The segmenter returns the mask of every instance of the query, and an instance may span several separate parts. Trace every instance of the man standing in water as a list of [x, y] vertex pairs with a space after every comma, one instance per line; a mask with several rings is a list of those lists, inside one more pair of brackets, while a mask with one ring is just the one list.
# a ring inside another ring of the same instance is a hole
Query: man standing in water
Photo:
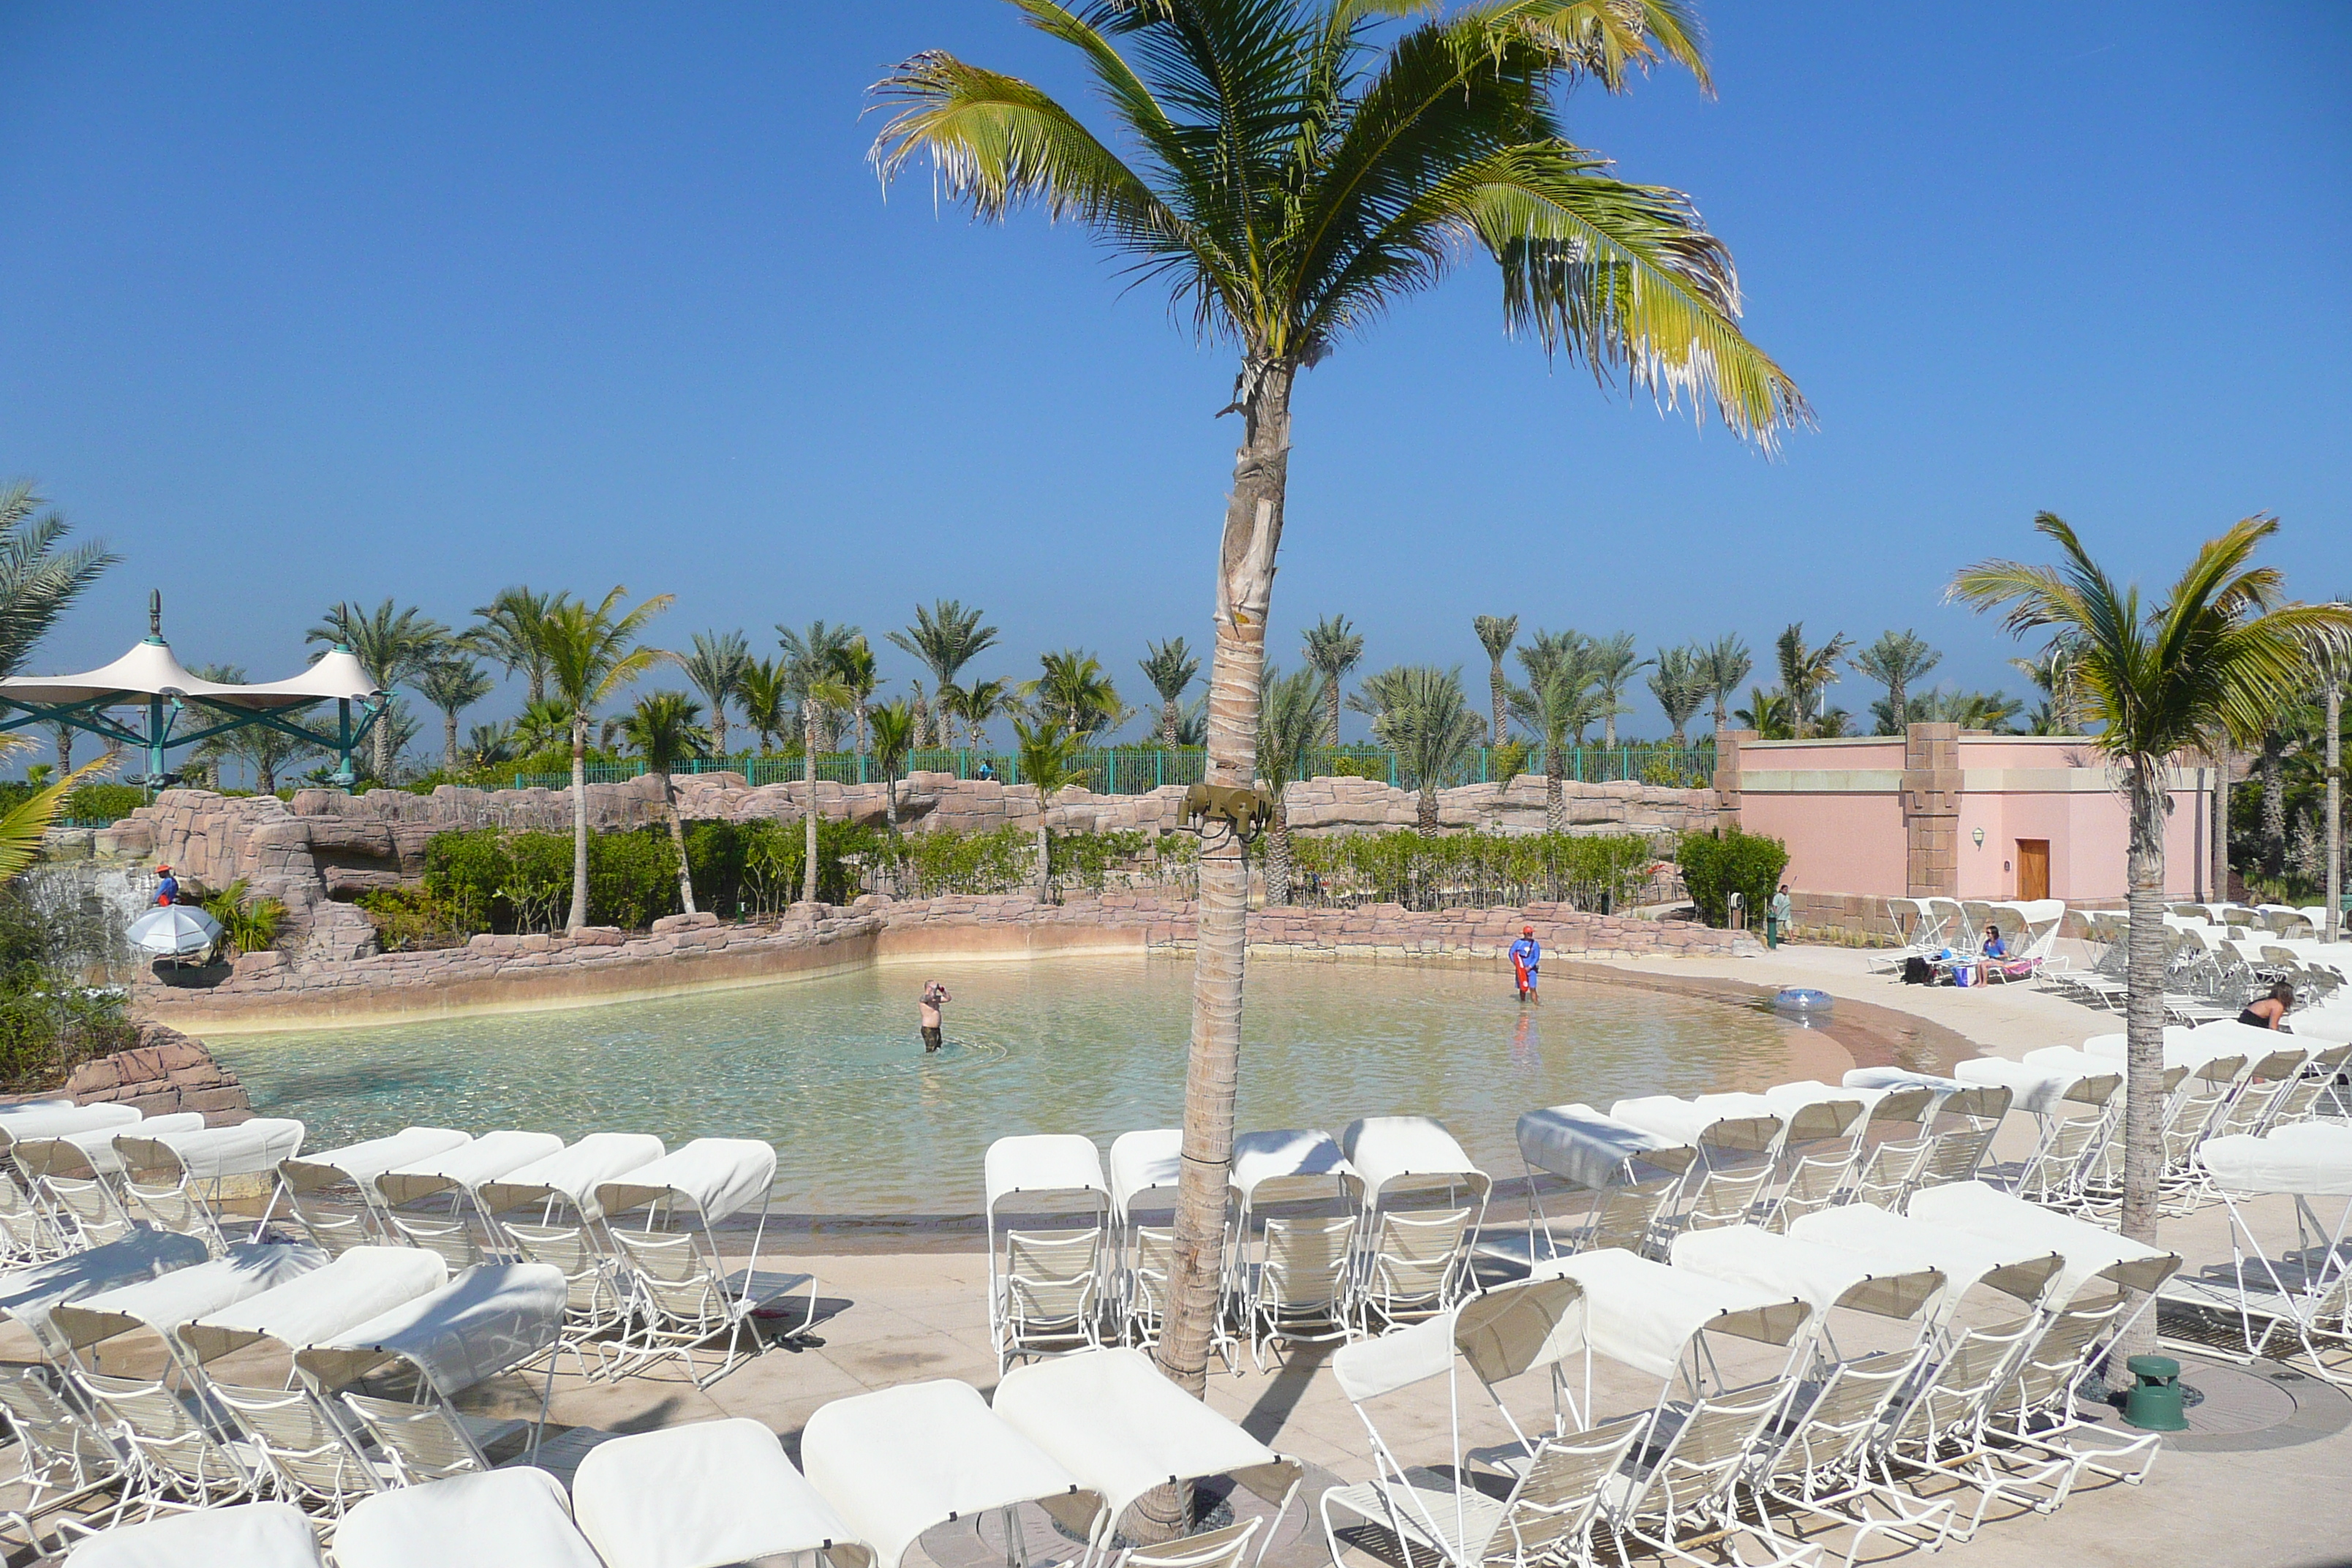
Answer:
[[943, 1015], [940, 1009], [952, 999], [947, 988], [937, 980], [926, 982], [920, 996], [919, 1016], [920, 1031], [926, 1054], [936, 1053], [942, 1045]]
[[1541, 951], [1532, 925], [1524, 926], [1519, 939], [1507, 950], [1514, 967], [1518, 999], [1522, 1004], [1539, 1003], [1538, 988]]

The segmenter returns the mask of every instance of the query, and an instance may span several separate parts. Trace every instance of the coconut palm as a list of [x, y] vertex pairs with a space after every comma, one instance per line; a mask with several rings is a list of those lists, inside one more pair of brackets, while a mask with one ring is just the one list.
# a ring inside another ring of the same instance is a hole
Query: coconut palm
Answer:
[[1752, 659], [1745, 643], [1735, 634], [1726, 634], [1711, 644], [1696, 645], [1698, 675], [1712, 700], [1714, 728], [1719, 732], [1727, 727], [1727, 706], [1739, 684], [1747, 679], [1752, 668]]
[[1342, 681], [1360, 660], [1364, 650], [1364, 637], [1353, 630], [1344, 615], [1328, 616], [1307, 629], [1303, 637], [1305, 661], [1322, 677], [1326, 722], [1323, 745], [1338, 747], [1343, 699]]
[[701, 706], [684, 694], [673, 691], [656, 691], [644, 695], [621, 722], [621, 734], [646, 762], [647, 770], [658, 779], [664, 813], [677, 855], [681, 911], [691, 914], [697, 910], [684, 832], [677, 805], [672, 773], [679, 763], [708, 754], [709, 747]]
[[[935, 689], [942, 693], [957, 681], [961, 671], [971, 659], [996, 643], [998, 628], [982, 625], [983, 612], [966, 608], [957, 600], [940, 599], [929, 607], [917, 605], [914, 626], [887, 635], [891, 643], [916, 657], [932, 675]], [[941, 742], [947, 740], [942, 727]]]
[[681, 659], [681, 668], [709, 705], [711, 750], [721, 760], [730, 755], [728, 744], [729, 730], [728, 705], [740, 697], [745, 674], [751, 662], [746, 636], [740, 630], [721, 632], [716, 630], [694, 634], [691, 652]]
[[1490, 694], [1492, 709], [1492, 745], [1498, 748], [1504, 745], [1507, 737], [1507, 705], [1508, 685], [1505, 672], [1505, 658], [1517, 637], [1518, 618], [1516, 615], [1508, 616], [1478, 616], [1474, 621], [1474, 630], [1490, 659]]
[[1417, 826], [1423, 833], [1435, 833], [1439, 825], [1438, 791], [1462, 768], [1484, 733], [1484, 724], [1468, 706], [1461, 685], [1459, 666], [1449, 671], [1431, 667], [1397, 666], [1366, 679], [1349, 704], [1370, 717], [1374, 738], [1395, 752], [1399, 773], [1405, 784], [1418, 792]]
[[1019, 717], [1013, 721], [1017, 740], [1018, 770], [1023, 782], [1036, 787], [1038, 798], [1036, 830], [1037, 900], [1042, 904], [1052, 901], [1052, 880], [1046, 811], [1054, 795], [1084, 776], [1076, 763], [1082, 738], [1066, 730], [1057, 717], [1045, 716], [1033, 725]]
[[[2120, 1229], [2126, 1237], [2153, 1244], [2162, 1163], [2165, 828], [2170, 804], [2168, 773], [2179, 754], [2249, 744], [2270, 715], [2305, 689], [2315, 648], [2335, 658], [2352, 644], [2352, 607], [2283, 604], [2284, 578], [2275, 567], [2253, 564], [2257, 549], [2278, 530], [2269, 516], [2247, 517], [2202, 547], [2160, 604], [2144, 608], [2137, 585], [2121, 586], [2092, 558], [2071, 526], [2044, 511], [2034, 525], [2061, 552], [2055, 566], [1991, 559], [1962, 571], [1952, 581], [1948, 596], [1981, 611], [2000, 611], [2013, 636], [2049, 631], [2065, 638], [2074, 650], [2073, 679], [2084, 716], [2099, 731], [2085, 742], [2103, 752], [2122, 778], [2129, 809], [2125, 1165]], [[2120, 1354], [2154, 1350], [2157, 1331], [2151, 1317], [2141, 1319]]]
[[1059, 724], [1075, 740], [1082, 742], [1121, 719], [1127, 710], [1096, 657], [1077, 648], [1040, 655], [1041, 676], [1020, 685], [1019, 693], [1042, 718]]
[[[1018, 0], [1028, 22], [1071, 49], [1100, 90], [1110, 142], [1033, 84], [929, 50], [901, 64], [875, 90], [893, 113], [873, 152], [886, 180], [927, 153], [939, 191], [990, 220], [1031, 205], [1078, 221], [1167, 289], [1199, 335], [1239, 349], [1234, 401], [1243, 430], [1218, 557], [1205, 782], [1233, 788], [1252, 783], [1266, 626], [1286, 500], [1296, 377], [1410, 295], [1429, 289], [1481, 247], [1499, 265], [1505, 323], [1597, 370], [1719, 415], [1739, 434], [1764, 441], [1808, 412], [1790, 378], [1738, 331], [1738, 291], [1727, 252], [1679, 193], [1612, 179], [1603, 160], [1567, 140], [1556, 100], [1586, 79], [1614, 91], [1660, 58], [1706, 71], [1696, 32], [1675, 0], [1564, 6], [1557, 0], [1503, 0], [1396, 24], [1402, 6], [1388, 0], [1155, 0], [1069, 8], [1052, 0]], [[1238, 837], [1221, 833], [1202, 843], [1193, 1016], [1174, 1272], [1160, 1364], [1190, 1391], [1202, 1390], [1219, 1286], [1244, 976], [1248, 871]], [[1148, 1508], [1156, 1532], [1173, 1528], [1178, 1504], [1163, 1498]]]
[[490, 695], [494, 682], [474, 659], [457, 650], [458, 644], [446, 644], [444, 655], [424, 667], [415, 679], [416, 690], [443, 714], [445, 728], [444, 773], [454, 776], [459, 768], [458, 725], [461, 712]]
[[1598, 716], [1601, 705], [1587, 660], [1585, 639], [1573, 631], [1553, 634], [1538, 631], [1531, 644], [1519, 649], [1519, 658], [1529, 678], [1527, 686], [1512, 688], [1508, 697], [1515, 715], [1540, 740], [1545, 751], [1547, 832], [1564, 833], [1568, 826], [1564, 790], [1564, 766], [1571, 739], [1579, 740]]
[[503, 590], [487, 605], [475, 608], [476, 624], [461, 636], [470, 648], [526, 679], [528, 702], [538, 702], [546, 697], [550, 664], [543, 636], [548, 617], [554, 609], [570, 599], [568, 593], [542, 594], [520, 584]]
[[[68, 606], [110, 567], [121, 560], [100, 542], [92, 542], [59, 554], [58, 544], [71, 531], [64, 517], [35, 492], [30, 480], [0, 485], [0, 678], [19, 674], [26, 659]], [[60, 748], [59, 773], [68, 773], [69, 745]]]
[[[852, 645], [863, 639], [861, 630], [853, 625], [832, 626], [817, 619], [803, 632], [778, 624], [777, 630], [791, 700], [808, 735], [822, 738], [824, 744], [811, 743], [813, 750], [835, 750], [840, 719], [855, 707], [855, 693], [843, 681], [844, 668], [839, 661]], [[832, 697], [815, 705], [814, 729], [808, 696], [812, 683], [824, 683], [837, 689]]]
[[645, 627], [673, 603], [673, 595], [657, 594], [625, 612], [621, 607], [626, 588], [615, 585], [593, 609], [582, 601], [565, 598], [551, 606], [539, 630], [552, 697], [561, 700], [570, 714], [574, 833], [572, 890], [565, 930], [575, 932], [586, 926], [589, 902], [585, 757], [589, 729], [597, 710], [657, 664], [675, 657], [641, 642]]
[[1256, 770], [1258, 783], [1269, 792], [1274, 804], [1265, 861], [1265, 900], [1269, 907], [1288, 904], [1293, 865], [1291, 833], [1286, 812], [1286, 788], [1305, 773], [1308, 751], [1318, 743], [1325, 720], [1318, 696], [1324, 680], [1317, 670], [1306, 667], [1286, 676], [1270, 664], [1266, 672], [1266, 690], [1261, 701]]
[[902, 700], [875, 707], [871, 714], [872, 758], [886, 784], [886, 820], [894, 837], [899, 831], [897, 785], [914, 744], [918, 721], [912, 702]]
[[1624, 701], [1624, 694], [1633, 677], [1650, 662], [1637, 656], [1633, 633], [1621, 632], [1612, 636], [1591, 639], [1589, 655], [1595, 693], [1601, 703], [1603, 746], [1614, 749], [1617, 743], [1616, 719], [1633, 711]]
[[1157, 644], [1147, 644], [1147, 657], [1139, 665], [1161, 702], [1160, 734], [1162, 745], [1173, 749], [1178, 745], [1184, 691], [1198, 676], [1202, 661], [1189, 650], [1185, 638], [1180, 637]]
[[988, 745], [985, 726], [996, 717], [1014, 710], [1013, 689], [1003, 679], [982, 679], [963, 687], [950, 685], [940, 692], [940, 710], [962, 721], [967, 728], [970, 744], [977, 751]]
[[1900, 632], [1885, 631], [1870, 645], [1853, 653], [1850, 661], [1856, 671], [1886, 686], [1888, 695], [1877, 731], [1882, 734], [1902, 734], [1908, 710], [1906, 688], [1936, 668], [1941, 654], [1909, 628]]
[[1698, 667], [1702, 650], [1688, 645], [1658, 650], [1647, 685], [1669, 722], [1672, 741], [1676, 747], [1685, 746], [1687, 723], [1705, 702], [1708, 694]]
[[773, 751], [781, 737], [790, 726], [793, 701], [789, 690], [789, 679], [782, 661], [768, 659], [748, 659], [738, 689], [746, 725], [752, 730], [763, 754]]
[[[79, 770], [58, 770], [54, 781], [37, 785], [0, 817], [0, 887], [14, 882], [45, 856], [45, 836], [62, 811], [68, 795], [78, 786], [111, 771], [119, 760], [119, 751], [112, 748]], [[31, 746], [30, 740], [17, 734], [0, 735], [0, 761]]]
[[[386, 691], [416, 679], [429, 665], [446, 655], [451, 637], [448, 628], [415, 607], [400, 607], [388, 596], [371, 612], [351, 602], [337, 602], [305, 636], [306, 643], [347, 647], [373, 682]], [[373, 774], [380, 783], [390, 784], [399, 743], [389, 711], [379, 718], [373, 730]]]
[[1787, 626], [1775, 643], [1781, 692], [1787, 697], [1792, 738], [1802, 739], [1811, 732], [1814, 717], [1829, 685], [1835, 681], [1837, 663], [1845, 654], [1852, 641], [1843, 634], [1834, 635], [1827, 643], [1811, 647], [1805, 642], [1801, 621]]
[[[2342, 692], [2347, 671], [2352, 663], [2342, 649], [2322, 647], [2314, 653], [2321, 679], [2324, 711], [2325, 816], [2324, 837], [2326, 930], [2321, 933], [2331, 943], [2340, 939], [2343, 930], [2344, 805], [2341, 791]], [[2336, 603], [2352, 612], [2352, 595], [2342, 595]]]
[[533, 755], [569, 745], [572, 721], [571, 710], [560, 697], [548, 697], [528, 704], [514, 724], [511, 739], [519, 754]]
[[514, 755], [514, 726], [508, 721], [487, 724], [477, 724], [470, 729], [464, 749], [464, 759], [470, 767], [482, 768], [510, 762]]
[[1735, 711], [1731, 716], [1744, 729], [1753, 731], [1759, 738], [1768, 740], [1794, 738], [1791, 706], [1785, 692], [1767, 690], [1761, 688], [1750, 687], [1749, 707]]

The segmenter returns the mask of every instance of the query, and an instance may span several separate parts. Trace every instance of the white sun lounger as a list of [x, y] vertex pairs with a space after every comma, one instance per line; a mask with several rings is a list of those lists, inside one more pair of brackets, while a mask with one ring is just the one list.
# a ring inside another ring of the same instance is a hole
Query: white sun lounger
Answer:
[[[1572, 1103], [1527, 1111], [1517, 1120], [1516, 1139], [1528, 1178], [1528, 1229], [1522, 1234], [1481, 1229], [1475, 1253], [1520, 1266], [1587, 1247], [1647, 1247], [1659, 1213], [1671, 1204], [1684, 1174], [1699, 1160], [1696, 1148], [1601, 1112], [1588, 1104]], [[1554, 1177], [1587, 1196], [1587, 1212], [1576, 1230], [1565, 1238], [1555, 1229], [1544, 1202], [1542, 1176]]]
[[1427, 1115], [1368, 1117], [1347, 1124], [1340, 1135], [1341, 1152], [1360, 1180], [1364, 1222], [1357, 1236], [1360, 1258], [1355, 1305], [1360, 1328], [1369, 1332], [1373, 1313], [1390, 1324], [1422, 1317], [1452, 1305], [1470, 1285], [1469, 1247], [1484, 1215], [1493, 1182], [1438, 1119]]
[[79, 1544], [65, 1559], [68, 1568], [319, 1568], [321, 1559], [310, 1520], [299, 1509], [284, 1502], [259, 1502], [202, 1510], [100, 1532]]
[[203, 1242], [193, 1237], [140, 1229], [105, 1246], [0, 1274], [0, 1311], [27, 1327], [50, 1356], [62, 1355], [63, 1348], [48, 1317], [54, 1307], [204, 1263], [209, 1255]]
[[775, 1434], [758, 1421], [737, 1417], [705, 1421], [607, 1440], [583, 1458], [572, 1487], [575, 1522], [608, 1568], [702, 1568], [818, 1552], [837, 1568], [866, 1568], [873, 1553], [785, 1456]]
[[[990, 1326], [1001, 1372], [1021, 1356], [1061, 1353], [1098, 1345], [1104, 1309], [1110, 1194], [1098, 1150], [1091, 1140], [1073, 1134], [1034, 1134], [1004, 1137], [992, 1142], [983, 1157], [984, 1215], [988, 1248]], [[1012, 1199], [1066, 1211], [1031, 1229], [1001, 1228], [1003, 1206]]]
[[[1817, 1337], [1830, 1333], [1832, 1310], [1853, 1310], [1896, 1321], [1918, 1320], [1921, 1338], [1930, 1327], [1925, 1312], [1948, 1282], [1940, 1269], [1918, 1267], [1907, 1259], [1778, 1234], [1752, 1226], [1690, 1232], [1675, 1238], [1671, 1258], [1675, 1266], [1776, 1295], [1795, 1297], [1810, 1305]], [[1823, 1344], [1823, 1359], [1836, 1359], [1834, 1344]]]
[[1269, 1343], [1323, 1342], [1351, 1338], [1357, 1331], [1349, 1313], [1362, 1210], [1362, 1181], [1333, 1135], [1320, 1129], [1252, 1131], [1235, 1137], [1229, 1171], [1225, 1274], [1215, 1343], [1231, 1363], [1236, 1347], [1227, 1324], [1237, 1324], [1259, 1360]]
[[[2318, 1374], [2339, 1386], [2352, 1386], [2351, 1323], [2352, 1261], [2346, 1240], [2352, 1228], [2352, 1127], [2316, 1121], [2284, 1126], [2260, 1137], [2238, 1135], [2208, 1140], [2196, 1157], [2212, 1180], [2231, 1215], [2234, 1261], [2195, 1277], [2177, 1276], [2162, 1290], [2166, 1300], [2237, 1318], [2246, 1360], [2265, 1354], [2282, 1333], [2294, 1342]], [[2256, 1233], [2242, 1200], [2262, 1194], [2292, 1197], [2297, 1234], [2292, 1248], [2266, 1244]]]
[[396, 1489], [360, 1500], [343, 1518], [336, 1532], [335, 1553], [341, 1568], [606, 1568], [573, 1521], [562, 1484], [545, 1469], [520, 1467]]
[[516, 1170], [562, 1152], [563, 1142], [551, 1134], [506, 1130], [489, 1132], [455, 1148], [382, 1172], [374, 1184], [388, 1231], [394, 1237], [442, 1253], [455, 1270], [488, 1260], [499, 1239], [488, 1215], [480, 1212], [479, 1189]]
[[[307, 1129], [300, 1121], [284, 1118], [255, 1118], [234, 1125], [156, 1134], [149, 1124], [116, 1130], [112, 1142], [122, 1169], [122, 1189], [127, 1206], [137, 1216], [160, 1228], [205, 1237], [217, 1247], [228, 1244], [215, 1204], [220, 1183], [232, 1177], [267, 1173], [300, 1151]], [[250, 1226], [256, 1236], [264, 1226], [256, 1220]]]
[[1822, 1211], [1794, 1222], [1789, 1234], [1800, 1239], [1859, 1250], [1899, 1267], [1935, 1269], [1946, 1276], [1946, 1289], [1930, 1311], [1937, 1335], [1948, 1341], [1954, 1313], [1971, 1290], [1979, 1286], [2003, 1293], [2031, 1308], [2039, 1308], [2065, 1263], [2063, 1255], [2042, 1239], [1987, 1237], [1952, 1226], [1918, 1220], [1868, 1205], [1855, 1203]]
[[337, 1252], [377, 1239], [384, 1231], [374, 1179], [390, 1169], [450, 1151], [472, 1141], [462, 1131], [412, 1126], [392, 1135], [281, 1161], [279, 1191], [318, 1245]]
[[940, 1524], [1003, 1510], [1009, 1537], [1018, 1527], [1014, 1512], [1023, 1503], [1035, 1503], [1080, 1540], [1098, 1544], [1107, 1531], [1105, 1500], [991, 1409], [973, 1387], [950, 1379], [902, 1385], [827, 1403], [809, 1416], [801, 1443], [806, 1479], [845, 1521], [853, 1536], [874, 1548], [877, 1568], [899, 1568], [908, 1550], [926, 1531]]
[[180, 1346], [175, 1332], [182, 1324], [272, 1289], [326, 1264], [326, 1254], [308, 1244], [234, 1244], [220, 1257], [136, 1283], [92, 1294], [52, 1308], [49, 1321], [77, 1367], [94, 1371], [95, 1349], [111, 1339], [143, 1330], [153, 1333], [175, 1362]]
[[1178, 1389], [1139, 1350], [1107, 1348], [1024, 1365], [1005, 1374], [993, 1396], [993, 1413], [1067, 1469], [1082, 1487], [1104, 1498], [1112, 1529], [1146, 1493], [1173, 1479], [1190, 1481], [1226, 1475], [1276, 1508], [1262, 1537], [1269, 1542], [1305, 1472], [1298, 1462], [1276, 1453], [1233, 1421]]
[[1154, 1345], [1168, 1301], [1174, 1238], [1172, 1224], [1146, 1226], [1138, 1217], [1135, 1207], [1144, 1200], [1172, 1205], [1181, 1172], [1181, 1129], [1153, 1129], [1124, 1132], [1112, 1142], [1108, 1163], [1115, 1276], [1112, 1293], [1123, 1344]]
[[143, 1113], [132, 1106], [110, 1103], [82, 1105], [46, 1101], [10, 1110], [0, 1117], [0, 1157], [8, 1154], [19, 1142], [58, 1137], [68, 1133], [108, 1128], [120, 1130], [143, 1121]]

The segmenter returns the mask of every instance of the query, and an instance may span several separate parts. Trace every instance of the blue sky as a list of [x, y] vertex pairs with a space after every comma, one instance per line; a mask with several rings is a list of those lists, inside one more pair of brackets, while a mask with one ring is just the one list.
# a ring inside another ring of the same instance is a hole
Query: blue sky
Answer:
[[[1041, 647], [1095, 649], [1135, 700], [1146, 638], [1207, 636], [1212, 552], [1233, 442], [1230, 355], [1195, 345], [1151, 295], [1125, 292], [1079, 231], [1029, 218], [992, 230], [936, 208], [919, 177], [883, 198], [866, 164], [862, 91], [891, 60], [932, 46], [1076, 90], [1066, 61], [984, 0], [848, 7], [79, 5], [0, 4], [0, 459], [128, 557], [36, 661], [79, 668], [139, 636], [145, 591], [160, 585], [180, 654], [289, 674], [323, 605], [390, 594], [456, 619], [505, 584], [678, 595], [662, 632], [846, 619], [878, 634], [937, 595], [983, 605], [1005, 636], [990, 674], [1029, 675]], [[1760, 652], [1791, 618], [1818, 636], [1914, 626], [1948, 652], [1939, 679], [2019, 689], [1996, 629], [1937, 601], [1953, 568], [1986, 553], [2032, 552], [2032, 513], [2058, 510], [2125, 570], [2168, 577], [2199, 540], [2255, 510], [2284, 519], [2278, 558], [2305, 595], [2352, 588], [2352, 9], [2317, 0], [2212, 10], [2181, 5], [1708, 6], [1718, 97], [1674, 74], [1569, 106], [1572, 132], [1635, 178], [1685, 188], [1739, 258], [1752, 335], [1794, 374], [1821, 416], [1771, 461], [1503, 337], [1492, 268], [1473, 266], [1303, 379], [1275, 637], [1287, 662], [1303, 622], [1339, 610], [1368, 633], [1369, 664], [1481, 661], [1470, 617], [1515, 611], [1526, 626], [1635, 631], [1646, 647], [1737, 629]], [[1871, 691], [1851, 679], [1832, 700], [1864, 712]], [[1644, 694], [1634, 732], [1664, 728]]]

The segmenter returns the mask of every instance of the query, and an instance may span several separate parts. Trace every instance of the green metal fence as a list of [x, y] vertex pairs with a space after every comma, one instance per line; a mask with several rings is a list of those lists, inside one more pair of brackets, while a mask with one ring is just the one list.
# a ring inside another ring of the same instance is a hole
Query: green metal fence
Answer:
[[[1711, 742], [1695, 746], [1646, 743], [1560, 748], [1559, 771], [1564, 779], [1582, 783], [1633, 782], [1687, 788], [1706, 787], [1712, 780], [1715, 752]], [[1093, 749], [1079, 753], [1075, 764], [1088, 788], [1100, 795], [1140, 795], [1165, 785], [1187, 785], [1202, 781], [1205, 750], [1137, 746]], [[1017, 753], [959, 748], [921, 750], [908, 756], [905, 772], [945, 773], [960, 779], [992, 778], [1010, 784], [1020, 783]], [[1308, 753], [1301, 776], [1356, 776], [1400, 786], [1407, 782], [1392, 752], [1375, 747], [1318, 748]], [[739, 756], [724, 759], [699, 759], [680, 771], [742, 773], [752, 785], [801, 782], [806, 773], [799, 756]], [[880, 782], [871, 757], [853, 752], [819, 753], [815, 772], [820, 780], [847, 784]], [[1444, 784], [1452, 785], [1493, 782], [1497, 778], [1496, 749], [1482, 747]], [[646, 772], [641, 760], [588, 766], [588, 783], [624, 782]], [[514, 788], [567, 788], [570, 773], [516, 773]], [[1518, 771], [1538, 775], [1549, 772], [1544, 747], [1523, 749]]]

